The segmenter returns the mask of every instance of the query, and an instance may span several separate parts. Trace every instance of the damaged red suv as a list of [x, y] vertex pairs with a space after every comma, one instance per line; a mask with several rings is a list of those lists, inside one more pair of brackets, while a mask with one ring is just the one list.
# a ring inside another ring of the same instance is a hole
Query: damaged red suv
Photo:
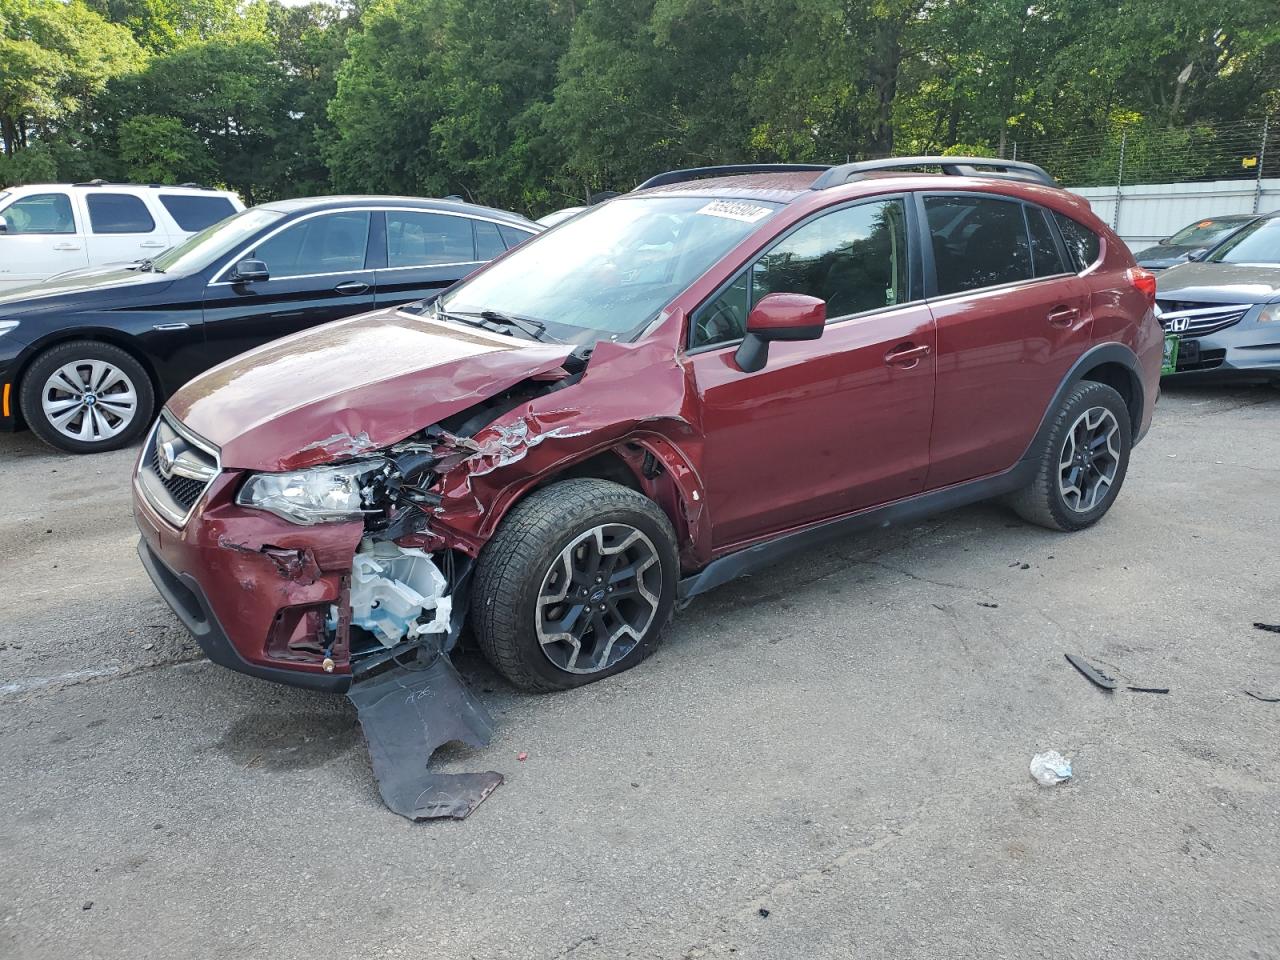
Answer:
[[1063, 531], [1093, 525], [1116, 500], [1133, 446], [1149, 427], [1158, 390], [1163, 334], [1152, 313], [1155, 281], [1089, 208], [1034, 165], [991, 159], [933, 157], [816, 167], [789, 165], [713, 168], [665, 173], [550, 230], [490, 264], [432, 302], [346, 319], [272, 343], [211, 370], [172, 397], [146, 443], [133, 481], [142, 560], [160, 591], [214, 661], [260, 677], [336, 691], [404, 655], [449, 652], [467, 624], [485, 655], [514, 684], [529, 691], [573, 687], [632, 667], [652, 651], [676, 604], [783, 555], [834, 537], [1001, 495], [1026, 520]]

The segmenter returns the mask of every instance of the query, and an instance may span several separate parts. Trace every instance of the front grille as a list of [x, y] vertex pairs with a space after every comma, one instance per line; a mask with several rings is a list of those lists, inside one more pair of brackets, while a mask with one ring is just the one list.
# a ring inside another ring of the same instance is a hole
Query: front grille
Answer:
[[220, 470], [218, 450], [193, 434], [166, 413], [162, 413], [148, 438], [138, 470], [138, 482], [149, 503], [163, 516], [176, 526], [183, 526], [198, 502]]
[[1158, 317], [1166, 332], [1189, 336], [1203, 336], [1223, 329], [1239, 322], [1251, 308], [1253, 304], [1221, 304], [1165, 299], [1157, 299]]

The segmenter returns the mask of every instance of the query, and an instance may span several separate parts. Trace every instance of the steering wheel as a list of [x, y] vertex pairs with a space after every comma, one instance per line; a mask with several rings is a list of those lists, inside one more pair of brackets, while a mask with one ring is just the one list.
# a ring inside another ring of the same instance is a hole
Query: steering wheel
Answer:
[[742, 324], [734, 313], [723, 300], [718, 300], [701, 314], [695, 326], [695, 343], [701, 346], [739, 339], [743, 334]]

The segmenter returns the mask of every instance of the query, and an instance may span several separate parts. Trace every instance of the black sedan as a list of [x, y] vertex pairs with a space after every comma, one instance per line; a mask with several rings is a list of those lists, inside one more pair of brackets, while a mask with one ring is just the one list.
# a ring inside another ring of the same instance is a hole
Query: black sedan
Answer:
[[254, 207], [209, 228], [150, 261], [75, 273], [0, 295], [0, 430], [14, 430], [25, 424], [49, 444], [74, 453], [115, 449], [133, 441], [146, 429], [163, 399], [195, 375], [258, 344], [322, 323], [384, 306], [417, 300], [438, 293], [542, 228], [518, 215], [460, 202], [388, 197], [331, 197], [282, 201]]

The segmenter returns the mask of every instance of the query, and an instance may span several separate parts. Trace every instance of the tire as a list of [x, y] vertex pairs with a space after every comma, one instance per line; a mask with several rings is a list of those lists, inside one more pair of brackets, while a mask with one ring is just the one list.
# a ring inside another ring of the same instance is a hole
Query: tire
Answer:
[[[45, 443], [70, 453], [95, 453], [117, 449], [135, 442], [152, 422], [156, 397], [148, 373], [133, 356], [113, 344], [84, 340], [58, 344], [36, 357], [25, 373], [19, 393], [20, 412], [33, 432]], [[96, 385], [97, 391], [84, 389]]]
[[[1131, 448], [1131, 423], [1128, 409], [1121, 395], [1109, 385], [1083, 380], [1069, 391], [1052, 420], [1047, 440], [1038, 460], [1035, 478], [1028, 486], [1010, 495], [1007, 502], [1022, 519], [1047, 528], [1062, 531], [1077, 531], [1093, 525], [1107, 512], [1121, 489], [1127, 470]], [[1103, 432], [1108, 432], [1106, 447], [1094, 447], [1097, 452], [1092, 456], [1081, 449], [1085, 438], [1094, 443]], [[1103, 477], [1109, 473], [1111, 479], [1103, 484]]]
[[[480, 648], [492, 665], [513, 685], [530, 693], [569, 689], [613, 675], [638, 664], [653, 652], [671, 615], [675, 599], [678, 565], [675, 536], [668, 518], [654, 502], [631, 489], [609, 481], [585, 478], [560, 481], [534, 492], [510, 511], [479, 555], [473, 586], [471, 621]], [[560, 601], [539, 603], [543, 598], [560, 593]], [[632, 577], [623, 576], [629, 570], [639, 571]]]

